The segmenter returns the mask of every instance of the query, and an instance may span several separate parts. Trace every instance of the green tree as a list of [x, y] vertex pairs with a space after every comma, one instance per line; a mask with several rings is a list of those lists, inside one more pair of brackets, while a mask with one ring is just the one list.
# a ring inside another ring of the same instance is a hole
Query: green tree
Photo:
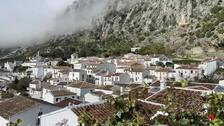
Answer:
[[165, 66], [163, 62], [157, 62], [156, 65], [164, 68]]
[[107, 120], [103, 123], [100, 124], [93, 119], [90, 119], [87, 115], [83, 114], [79, 117], [79, 120], [80, 126], [143, 126], [147, 124], [145, 121], [144, 117], [136, 110], [136, 99], [133, 97], [129, 96], [129, 100], [125, 102], [123, 98], [118, 98], [112, 99], [108, 102], [111, 106], [113, 111], [113, 115]]
[[188, 80], [181, 80], [180, 82], [182, 87], [187, 87], [189, 82]]
[[166, 53], [166, 49], [163, 43], [151, 43], [148, 45], [143, 47], [139, 50], [139, 54], [144, 55], [149, 54], [147, 55], [158, 54], [162, 54]]
[[172, 67], [173, 69], [174, 65], [174, 64], [170, 62], [166, 62], [165, 66], [168, 67]]
[[17, 119], [17, 121], [15, 123], [11, 122], [6, 125], [8, 126], [18, 126], [22, 125], [22, 120], [21, 119]]
[[28, 89], [27, 88], [29, 85], [31, 81], [31, 79], [27, 77], [23, 78], [22, 78], [19, 80], [16, 79], [13, 83], [9, 84], [9, 88], [16, 90], [20, 92], [24, 92]]

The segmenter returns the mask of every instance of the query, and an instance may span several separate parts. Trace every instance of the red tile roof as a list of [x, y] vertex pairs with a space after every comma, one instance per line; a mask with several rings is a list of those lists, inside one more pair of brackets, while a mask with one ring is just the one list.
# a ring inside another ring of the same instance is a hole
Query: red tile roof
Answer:
[[139, 111], [141, 112], [142, 110], [146, 110], [150, 113], [148, 113], [149, 115], [147, 116], [153, 116], [160, 108], [161, 110], [161, 106], [153, 104], [138, 100], [137, 103], [136, 107], [137, 105], [137, 109], [141, 109]]
[[205, 103], [204, 99], [202, 95], [202, 92], [198, 91], [186, 90], [182, 89], [168, 88], [166, 89], [161, 91], [151, 96], [146, 100], [149, 101], [157, 103], [164, 104], [164, 106], [167, 102], [166, 103], [167, 98], [170, 98], [172, 93], [172, 95], [174, 102], [178, 103], [179, 107], [177, 108], [181, 109], [182, 108], [187, 109], [191, 109], [198, 110], [202, 109], [204, 103]]
[[161, 69], [156, 69], [156, 72], [173, 72], [171, 73], [175, 72], [175, 70], [168, 68], [159, 68]]
[[198, 70], [200, 69], [196, 66], [192, 65], [185, 65], [183, 66], [178, 67], [175, 69], [185, 69], [194, 70]]
[[95, 88], [96, 89], [105, 90], [112, 91], [113, 89], [113, 85], [108, 85], [104, 86], [100, 86]]
[[63, 108], [69, 105], [70, 104], [74, 105], [78, 105], [82, 103], [83, 102], [79, 100], [71, 99], [70, 98], [65, 100], [64, 100], [56, 104], [56, 106]]
[[81, 116], [83, 114], [87, 116], [91, 119], [95, 119], [98, 122], [103, 122], [107, 120], [110, 116], [112, 116], [113, 113], [112, 108], [110, 105], [106, 104], [91, 104], [93, 105], [88, 105], [76, 107], [71, 110], [78, 116]]
[[51, 91], [51, 94], [56, 97], [63, 96], [67, 96], [76, 95], [76, 93], [74, 93], [64, 90], [54, 90], [56, 91]]
[[81, 89], [90, 88], [95, 88], [96, 86], [94, 84], [82, 81], [76, 81], [78, 82], [73, 82], [68, 84], [68, 87], [81, 88]]
[[21, 96], [16, 96], [8, 100], [1, 102], [0, 103], [0, 116], [1, 116], [6, 119], [8, 119], [12, 116], [16, 114], [27, 110], [33, 107], [40, 105], [40, 103], [34, 100]]

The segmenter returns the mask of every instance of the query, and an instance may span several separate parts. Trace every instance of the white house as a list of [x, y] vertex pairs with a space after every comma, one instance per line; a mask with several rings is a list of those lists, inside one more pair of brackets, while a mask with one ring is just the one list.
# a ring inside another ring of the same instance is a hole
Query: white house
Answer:
[[37, 66], [32, 68], [32, 73], [35, 78], [41, 79], [45, 76], [44, 73], [44, 67], [42, 66]]
[[112, 80], [112, 84], [116, 84], [114, 83], [118, 84], [119, 83], [126, 84], [130, 83], [131, 79], [129, 74], [125, 73], [115, 73], [111, 75]]
[[60, 58], [56, 58], [54, 59], [46, 59], [49, 61], [45, 61], [45, 65], [48, 66], [57, 66], [58, 63], [64, 60]]
[[59, 107], [54, 106], [54, 105], [39, 101], [38, 101], [28, 98], [21, 96], [16, 96], [12, 98], [2, 102], [0, 102], [0, 126], [5, 126], [10, 122], [15, 122], [19, 119], [21, 119], [23, 122], [21, 126], [39, 126], [40, 124], [40, 118], [37, 116], [41, 116], [42, 114], [46, 114], [48, 113], [59, 109]]
[[99, 92], [103, 92], [104, 94], [111, 95], [113, 94], [113, 90], [114, 86], [112, 85], [109, 85], [105, 86], [95, 87], [95, 90], [93, 91]]
[[107, 71], [112, 72], [110, 73], [116, 72], [116, 65], [112, 63], [101, 63], [103, 64], [99, 64], [97, 67], [97, 69], [105, 71]]
[[12, 72], [14, 69], [15, 65], [11, 62], [7, 62], [4, 64], [4, 68], [7, 72], [8, 71]]
[[67, 85], [65, 86], [67, 90], [76, 94], [77, 94], [78, 97], [77, 98], [82, 100], [84, 97], [84, 95], [90, 92], [94, 91], [94, 89], [95, 85], [93, 84], [91, 84], [87, 82], [79, 81], [75, 81], [77, 82], [71, 82]]
[[106, 94], [100, 91], [93, 91], [95, 92], [90, 92], [86, 94], [85, 94], [84, 98], [86, 102], [91, 103], [102, 102], [104, 99], [104, 97]]
[[113, 84], [112, 75], [113, 74], [109, 73], [105, 75], [101, 75], [102, 79], [102, 84], [99, 85], [101, 86], [112, 85]]
[[125, 73], [125, 70], [128, 68], [126, 67], [117, 67], [116, 69], [116, 73]]
[[158, 81], [159, 80], [170, 78], [175, 78], [176, 72], [175, 70], [168, 68], [159, 68], [161, 69], [157, 69], [155, 70], [155, 74], [154, 74]]
[[74, 62], [73, 67], [75, 69], [85, 69], [86, 68], [85, 61], [80, 61], [75, 63]]
[[70, 71], [72, 71], [72, 68], [67, 66], [55, 66], [57, 67], [53, 67], [46, 71], [53, 73], [52, 74], [52, 78], [59, 78], [63, 75], [61, 74], [67, 74], [67, 78]]
[[208, 60], [204, 60], [200, 65], [199, 63], [199, 68], [203, 69], [203, 74], [206, 76], [211, 74], [215, 72], [218, 68], [218, 63], [217, 59], [210, 59]]
[[43, 100], [50, 103], [55, 104], [60, 102], [69, 98], [73, 99], [77, 99], [77, 95], [75, 93], [64, 90], [55, 90], [45, 93], [43, 93], [42, 100]]
[[[112, 84], [111, 80], [111, 76], [109, 76], [110, 73], [106, 71], [101, 71], [99, 72], [94, 75], [95, 81], [94, 83], [99, 86], [108, 85], [110, 83], [110, 86]], [[109, 83], [108, 84], [104, 84], [107, 83], [108, 80]]]
[[167, 57], [164, 55], [154, 55], [151, 59], [151, 63], [155, 65], [158, 63], [156, 62], [163, 62], [161, 63], [166, 64], [167, 62], [171, 62], [172, 64], [172, 60], [171, 60]]
[[196, 78], [200, 79], [202, 76], [202, 69], [201, 69], [197, 67], [188, 65], [189, 66], [182, 66], [175, 69], [176, 73], [176, 77], [175, 80], [177, 81], [184, 80], [182, 79], [186, 80], [190, 80], [192, 81], [196, 79], [194, 78]]
[[101, 123], [108, 119], [111, 115], [112, 117], [112, 108], [108, 105], [101, 103], [90, 103], [92, 104], [76, 105], [72, 105], [67, 107], [50, 113], [43, 115], [40, 117], [41, 121], [41, 126], [78, 126], [79, 124], [79, 115], [80, 117], [82, 113], [85, 113], [89, 118], [94, 119], [98, 122]]
[[136, 63], [136, 64], [131, 65], [131, 67], [124, 72], [128, 73], [131, 79], [131, 83], [142, 84], [144, 81], [143, 75], [145, 70], [143, 65], [141, 64]]
[[127, 73], [111, 73], [107, 71], [104, 72], [104, 71], [101, 72], [95, 75], [95, 84], [99, 86], [103, 86], [112, 85], [116, 83], [128, 83], [126, 84], [130, 83], [131, 79], [129, 74]]
[[77, 80], [82, 81], [86, 81], [87, 77], [87, 72], [83, 70], [79, 69], [74, 69], [76, 70], [72, 70], [72, 72], [69, 72], [69, 81], [73, 81]]
[[78, 54], [75, 53], [71, 55], [71, 60], [70, 64], [74, 64], [78, 62]]
[[150, 67], [152, 62], [151, 59], [152, 58], [146, 58], [146, 60], [145, 58], [143, 63], [145, 67], [145, 68], [149, 68]]
[[[52, 85], [57, 85], [61, 82], [59, 78], [49, 78], [51, 79], [47, 79], [47, 82], [51, 84]], [[64, 81], [63, 80], [63, 82], [64, 82]]]
[[60, 82], [67, 82], [69, 79], [69, 74], [71, 70], [62, 70], [58, 71], [58, 72], [54, 74], [55, 75], [51, 77], [55, 78], [59, 79]]
[[28, 92], [31, 97], [37, 99], [41, 99], [42, 97], [42, 86], [40, 85], [42, 85], [41, 81], [39, 81], [35, 80], [37, 81], [33, 81], [28, 85], [30, 86], [26, 89], [30, 92]]
[[144, 82], [145, 84], [149, 84], [155, 82], [157, 79], [157, 77], [152, 75], [145, 75], [144, 78]]
[[32, 61], [27, 61], [29, 62], [25, 62], [21, 64], [21, 66], [26, 67], [31, 67], [32, 68], [38, 66], [44, 66], [46, 64], [44, 62]]
[[133, 47], [132, 49], [131, 47], [131, 52], [134, 53], [140, 50], [142, 48], [138, 47]]

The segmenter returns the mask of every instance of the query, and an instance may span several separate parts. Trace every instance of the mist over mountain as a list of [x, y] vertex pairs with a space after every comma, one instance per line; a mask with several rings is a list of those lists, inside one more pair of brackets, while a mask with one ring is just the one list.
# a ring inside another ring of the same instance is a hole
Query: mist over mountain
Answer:
[[[49, 52], [49, 49], [51, 53], [59, 52], [62, 54], [68, 55], [73, 52], [77, 52], [86, 55], [93, 54], [95, 55], [103, 53], [106, 55], [110, 55], [116, 53], [120, 54], [122, 49], [125, 52], [133, 46], [138, 46], [143, 47], [151, 43], [155, 43], [160, 42], [165, 43], [166, 47], [169, 47], [179, 53], [187, 53], [188, 50], [199, 47], [204, 52], [208, 51], [212, 48], [216, 49], [222, 47], [224, 42], [223, 30], [224, 14], [224, 9], [222, 0], [157, 0], [98, 0], [79, 0], [67, 6], [65, 10], [56, 16], [54, 22], [50, 26], [54, 27], [47, 30], [51, 32], [48, 33], [52, 35], [47, 41], [40, 41], [37, 43], [45, 43], [35, 47], [43, 53]], [[82, 51], [87, 48], [97, 53]]]
[[25, 44], [29, 44], [38, 40], [40, 40], [50, 35], [55, 34], [48, 32], [54, 27], [53, 24], [55, 17], [59, 14], [65, 11], [66, 8], [73, 3], [74, 0], [15, 0], [1, 0], [0, 3], [0, 29], [0, 47], [11, 46], [16, 46]]
[[[102, 41], [102, 35], [104, 39], [109, 39], [112, 37], [118, 38], [122, 38], [128, 41], [134, 46], [143, 46], [153, 42], [162, 42], [166, 44], [174, 49], [178, 52], [182, 52], [190, 49], [196, 47], [200, 47], [204, 51], [210, 50], [210, 47], [222, 47], [223, 41], [223, 31], [222, 33], [224, 16], [223, 0], [215, 0], [211, 1], [207, 0], [143, 0], [111, 0], [108, 5], [105, 9], [105, 17], [104, 14], [102, 19], [97, 16], [94, 18], [88, 18], [93, 20], [92, 22], [94, 27], [95, 28], [91, 31], [95, 33], [95, 39], [100, 38], [99, 41]], [[82, 8], [89, 3], [97, 3], [97, 0], [86, 0], [87, 4], [83, 4], [79, 2], [71, 7], [71, 8], [66, 14], [70, 16], [75, 14], [73, 10], [77, 7]], [[72, 38], [69, 34], [67, 38]], [[86, 18], [85, 15], [80, 17]], [[86, 39], [88, 42], [88, 34]], [[66, 38], [65, 35], [61, 38]], [[60, 36], [58, 39], [60, 40]]]
[[[23, 45], [31, 45], [35, 43], [43, 42], [52, 37], [61, 34], [67, 34], [72, 33], [83, 27], [89, 27], [93, 17], [98, 15], [105, 7], [108, 1], [109, 0], [94, 2], [85, 6], [83, 6], [86, 3], [81, 1], [78, 6], [76, 0], [19, 0], [15, 2], [14, 0], [4, 0], [0, 2], [0, 21], [1, 19], [0, 25], [1, 29], [0, 30], [0, 47], [16, 46]], [[72, 15], [65, 11], [75, 9]], [[68, 6], [75, 6], [76, 4], [76, 9]]]

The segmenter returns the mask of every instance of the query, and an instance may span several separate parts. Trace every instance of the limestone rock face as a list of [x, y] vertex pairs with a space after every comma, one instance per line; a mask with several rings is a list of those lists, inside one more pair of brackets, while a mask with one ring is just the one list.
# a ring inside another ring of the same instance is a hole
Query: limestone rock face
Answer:
[[[180, 50], [197, 46], [204, 46], [201, 48], [205, 48], [212, 46], [217, 46], [221, 39], [214, 39], [213, 36], [216, 30], [213, 30], [212, 36], [206, 37], [196, 37], [195, 33], [200, 27], [196, 25], [202, 25], [206, 20], [205, 18], [211, 19], [211, 9], [217, 6], [223, 6], [222, 1], [218, 0], [142, 0], [129, 2], [120, 0], [115, 0], [112, 6], [116, 9], [111, 9], [105, 16], [98, 27], [101, 27], [101, 32], [105, 33], [109, 36], [110, 35], [124, 36], [138, 43], [144, 44], [148, 42], [166, 42], [169, 44], [174, 45], [181, 46]], [[217, 34], [218, 38], [221, 38], [219, 34]], [[213, 27], [216, 29], [218, 25]], [[145, 38], [140, 40], [139, 38]]]
[[[69, 50], [65, 48], [73, 46], [76, 47], [78, 42], [87, 43], [91, 41], [97, 43], [97, 47], [102, 48], [102, 41], [111, 38], [120, 38], [125, 39], [125, 41], [138, 46], [143, 46], [152, 42], [163, 42], [172, 48], [178, 53], [182, 53], [187, 50], [190, 50], [195, 47], [199, 47], [205, 52], [214, 47], [224, 47], [224, 0], [78, 0], [73, 4], [57, 19], [63, 19], [58, 21], [68, 25], [56, 27], [59, 32], [61, 30], [62, 35], [56, 36], [46, 42], [42, 45], [43, 49], [48, 50], [51, 48], [48, 43], [53, 43], [53, 49], [57, 48], [61, 50]], [[67, 47], [62, 49], [63, 46]]]

